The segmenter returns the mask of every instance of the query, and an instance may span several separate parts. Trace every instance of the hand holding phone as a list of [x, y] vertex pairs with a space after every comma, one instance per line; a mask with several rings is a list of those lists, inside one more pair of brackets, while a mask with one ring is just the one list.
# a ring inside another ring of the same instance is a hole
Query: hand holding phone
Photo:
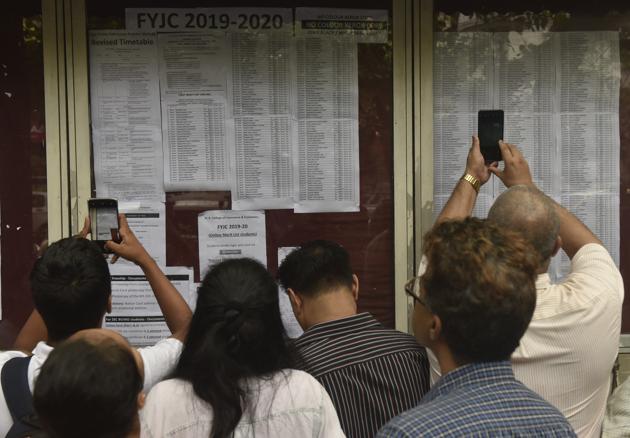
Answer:
[[118, 257], [122, 257], [142, 267], [153, 261], [153, 260], [146, 250], [129, 227], [126, 218], [124, 214], [120, 214], [119, 217], [120, 230], [119, 228], [120, 241], [111, 241], [106, 246], [107, 249], [116, 254], [112, 260], [112, 264], [116, 261]]
[[499, 146], [499, 141], [504, 139], [504, 114], [503, 110], [480, 110], [478, 113], [478, 130], [481, 152], [487, 164], [488, 163], [502, 160], [501, 152]]
[[91, 232], [92, 240], [101, 248], [104, 253], [112, 253], [105, 247], [105, 243], [109, 240], [119, 241], [118, 203], [116, 199], [98, 198], [88, 199], [88, 206], [91, 228]]

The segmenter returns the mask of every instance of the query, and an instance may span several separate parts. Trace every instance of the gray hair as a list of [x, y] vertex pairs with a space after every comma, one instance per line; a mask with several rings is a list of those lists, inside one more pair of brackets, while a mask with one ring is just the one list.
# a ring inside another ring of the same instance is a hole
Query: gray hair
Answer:
[[539, 254], [542, 264], [552, 256], [559, 230], [560, 222], [553, 201], [535, 187], [526, 185], [515, 185], [510, 188], [500, 195], [493, 204], [488, 214], [488, 220], [506, 228], [519, 232], [529, 241]]

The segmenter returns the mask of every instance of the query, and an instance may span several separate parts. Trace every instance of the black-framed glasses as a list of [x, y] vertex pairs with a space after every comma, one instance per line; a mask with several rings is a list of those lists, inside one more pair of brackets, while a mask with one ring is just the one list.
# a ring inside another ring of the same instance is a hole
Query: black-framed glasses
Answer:
[[426, 307], [426, 302], [421, 295], [421, 276], [416, 276], [407, 281], [404, 288], [407, 295], [411, 297], [416, 301]]

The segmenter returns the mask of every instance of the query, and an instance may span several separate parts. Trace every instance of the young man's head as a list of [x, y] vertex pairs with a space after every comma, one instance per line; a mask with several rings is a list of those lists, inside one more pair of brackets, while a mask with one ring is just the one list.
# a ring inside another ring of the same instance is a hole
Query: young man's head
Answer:
[[417, 282], [414, 315], [414, 331], [419, 342], [437, 352], [445, 347], [457, 366], [468, 363], [507, 360], [516, 348], [530, 321], [535, 307], [536, 299], [535, 281], [538, 259], [531, 247], [518, 233], [505, 230], [486, 221], [474, 218], [468, 218], [462, 221], [447, 221], [436, 226], [425, 236], [424, 253], [427, 260], [426, 271]]
[[49, 342], [55, 343], [63, 340], [80, 330], [100, 326], [104, 315], [111, 306], [111, 279], [106, 260], [97, 245], [85, 238], [64, 238], [52, 244], [36, 262], [30, 276], [31, 286], [35, 307], [41, 315], [48, 330]]
[[289, 295], [295, 315], [302, 328], [307, 329], [315, 324], [356, 314], [356, 300], [358, 296], [358, 278], [353, 274], [348, 253], [344, 248], [333, 242], [322, 240], [315, 240], [304, 244], [290, 253], [284, 260], [278, 270], [278, 279]]
[[139, 436], [139, 425], [138, 410], [144, 405], [143, 381], [134, 352], [125, 339], [117, 333], [102, 329], [94, 329], [79, 332], [55, 348], [46, 360], [36, 381], [33, 397], [34, 405], [42, 426], [51, 438], [59, 437], [67, 438], [82, 437], [105, 438], [121, 438]]
[[554, 206], [553, 201], [533, 186], [521, 185], [515, 185], [504, 192], [496, 199], [488, 214], [488, 221], [496, 224], [501, 227], [521, 233], [532, 246], [540, 257], [538, 272], [546, 272], [551, 257], [557, 253], [561, 246], [561, 241], [558, 234], [560, 222]]

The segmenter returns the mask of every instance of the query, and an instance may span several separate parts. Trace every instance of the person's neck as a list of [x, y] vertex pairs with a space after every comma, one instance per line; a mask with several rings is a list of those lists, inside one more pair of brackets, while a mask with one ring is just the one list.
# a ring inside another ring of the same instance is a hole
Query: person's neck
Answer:
[[303, 329], [308, 329], [315, 325], [344, 318], [356, 315], [357, 311], [356, 303], [351, 293], [347, 291], [337, 291], [335, 292], [327, 292], [310, 300], [306, 303], [307, 309], [306, 327]]
[[50, 347], [54, 348], [67, 339], [67, 338], [59, 340], [54, 340], [48, 339], [44, 342]]
[[132, 429], [129, 433], [128, 433], [126, 438], [140, 438], [141, 428], [139, 417], [139, 415], [136, 415]]
[[545, 262], [542, 263], [537, 271], [537, 273], [538, 275], [547, 273], [550, 265], [551, 259], [552, 258], [548, 258]]
[[461, 366], [465, 365], [465, 363], [458, 363], [455, 359], [451, 351], [446, 344], [439, 343], [441, 344], [434, 345], [430, 347], [439, 362], [441, 374], [443, 376]]

